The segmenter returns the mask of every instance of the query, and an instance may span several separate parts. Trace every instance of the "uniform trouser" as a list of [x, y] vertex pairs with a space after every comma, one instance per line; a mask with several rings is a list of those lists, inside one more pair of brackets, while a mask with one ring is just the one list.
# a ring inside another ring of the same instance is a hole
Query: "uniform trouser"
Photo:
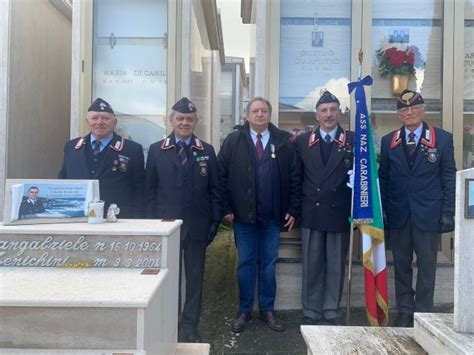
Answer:
[[344, 282], [345, 264], [347, 254], [349, 239], [349, 233], [339, 233], [318, 231], [302, 227], [303, 265], [302, 290], [302, 295], [303, 315], [316, 320], [323, 318], [332, 319], [341, 316], [339, 306], [342, 294]]
[[182, 256], [184, 259], [184, 269], [186, 281], [186, 287], [185, 301], [181, 317], [181, 328], [187, 330], [197, 330], [198, 325], [201, 312], [202, 300], [203, 277], [204, 273], [206, 248], [207, 246], [207, 241], [197, 240], [191, 240], [189, 237], [181, 241]]
[[[390, 230], [390, 236], [392, 247], [394, 263], [396, 299], [398, 311], [401, 312], [411, 314], [415, 312], [431, 312], [433, 307], [433, 300], [435, 284], [436, 266], [440, 235], [436, 232], [421, 231], [409, 217], [404, 226], [400, 229], [394, 229]], [[413, 256], [413, 252], [415, 252], [417, 257], [417, 265], [418, 271], [416, 285], [416, 292], [412, 288], [413, 274], [412, 266]]]

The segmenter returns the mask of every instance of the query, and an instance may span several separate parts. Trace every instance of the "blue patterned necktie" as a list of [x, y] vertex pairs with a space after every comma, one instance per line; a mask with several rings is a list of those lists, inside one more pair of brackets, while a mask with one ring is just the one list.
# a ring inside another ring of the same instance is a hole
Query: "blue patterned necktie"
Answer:
[[416, 149], [415, 133], [411, 132], [410, 132], [408, 136], [409, 138], [408, 142], [407, 143], [407, 147], [408, 153], [411, 157], [413, 155]]
[[186, 145], [185, 142], [181, 141], [179, 141], [178, 144], [178, 154], [181, 164], [181, 165], [185, 165], [188, 160], [186, 149]]
[[94, 143], [93, 151], [93, 155], [96, 156], [100, 154], [100, 148], [101, 144], [100, 140], [95, 140]]

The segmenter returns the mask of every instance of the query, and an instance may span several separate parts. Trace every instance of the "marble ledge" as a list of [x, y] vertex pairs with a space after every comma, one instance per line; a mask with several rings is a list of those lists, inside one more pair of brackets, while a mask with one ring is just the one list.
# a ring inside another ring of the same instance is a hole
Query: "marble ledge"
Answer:
[[474, 333], [461, 333], [454, 331], [453, 324], [453, 314], [433, 313], [415, 313], [414, 330], [414, 336], [416, 341], [430, 354], [474, 354]]
[[160, 287], [164, 286], [168, 273], [168, 269], [160, 269], [159, 274], [149, 275], [140, 274], [144, 269], [115, 269], [111, 268], [101, 269], [97, 268], [83, 269], [37, 268], [0, 268], [0, 307], [97, 307], [130, 308], [146, 308], [148, 304]]
[[26, 225], [10, 225], [8, 226], [0, 225], [0, 234], [23, 234], [27, 235], [36, 234], [87, 235], [148, 235], [167, 236], [171, 234], [181, 226], [183, 220], [168, 221], [144, 219], [120, 219], [115, 223], [109, 223], [105, 222], [100, 224], [78, 223], [62, 223], [48, 224]]

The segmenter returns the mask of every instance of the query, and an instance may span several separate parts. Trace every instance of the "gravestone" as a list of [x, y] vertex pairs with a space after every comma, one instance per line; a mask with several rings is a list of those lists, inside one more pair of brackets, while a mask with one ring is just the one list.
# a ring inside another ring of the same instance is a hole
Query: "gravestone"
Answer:
[[120, 220], [116, 223], [90, 224], [85, 223], [11, 226], [0, 226], [0, 353], [25, 353], [28, 348], [33, 352], [43, 348], [45, 353], [73, 353], [108, 354], [175, 354], [177, 345], [178, 279], [179, 261], [179, 236], [181, 221], [139, 220]]
[[454, 314], [416, 313], [414, 331], [416, 341], [429, 353], [464, 354], [474, 354], [474, 278], [472, 270], [474, 263], [474, 218], [468, 218], [467, 210], [470, 204], [474, 204], [474, 181], [470, 183], [471, 187], [471, 195], [469, 200], [469, 192], [466, 186], [470, 179], [474, 180], [474, 168], [457, 172], [456, 190], [455, 247]]

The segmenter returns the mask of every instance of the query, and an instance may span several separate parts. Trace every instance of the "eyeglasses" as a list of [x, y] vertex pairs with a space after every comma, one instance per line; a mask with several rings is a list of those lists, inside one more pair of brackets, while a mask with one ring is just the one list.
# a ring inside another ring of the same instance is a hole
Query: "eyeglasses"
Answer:
[[416, 106], [411, 106], [402, 108], [397, 111], [401, 114], [407, 114], [410, 110], [414, 111], [418, 111], [424, 108], [424, 105], [414, 105]]

